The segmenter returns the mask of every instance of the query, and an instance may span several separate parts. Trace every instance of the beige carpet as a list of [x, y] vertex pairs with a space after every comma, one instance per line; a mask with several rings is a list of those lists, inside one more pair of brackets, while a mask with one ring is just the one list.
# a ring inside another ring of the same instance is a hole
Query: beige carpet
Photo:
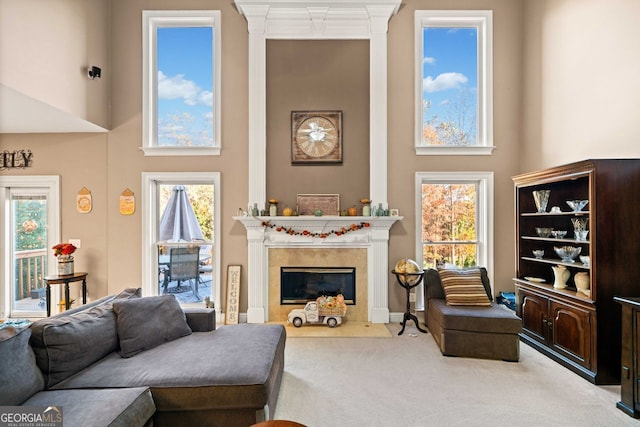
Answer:
[[640, 426], [640, 421], [635, 420], [616, 408], [616, 403], [620, 398], [620, 386], [595, 386], [524, 344], [520, 344], [521, 356], [519, 363], [442, 356], [430, 335], [421, 333], [409, 325], [402, 336], [397, 335], [399, 324], [390, 324], [391, 339], [368, 338], [329, 340], [318, 338], [288, 339], [285, 351], [285, 370], [277, 404], [274, 414], [275, 418], [296, 421], [310, 427], [354, 427], [507, 426], [511, 427], [584, 426]]
[[299, 328], [294, 327], [293, 325], [286, 322], [273, 322], [284, 324], [288, 338], [315, 338], [326, 337], [330, 338], [345, 337], [354, 338], [352, 337], [387, 338], [392, 337], [389, 329], [383, 324], [377, 324], [366, 322], [347, 321], [342, 324], [334, 328], [330, 328], [325, 325], [304, 325]]

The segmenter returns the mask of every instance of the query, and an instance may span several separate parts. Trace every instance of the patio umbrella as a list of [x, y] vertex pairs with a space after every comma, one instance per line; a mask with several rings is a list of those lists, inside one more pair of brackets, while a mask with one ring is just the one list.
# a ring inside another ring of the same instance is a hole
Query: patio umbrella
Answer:
[[183, 241], [204, 240], [203, 234], [187, 194], [185, 186], [178, 185], [174, 187], [173, 192], [161, 217], [159, 229], [159, 241]]

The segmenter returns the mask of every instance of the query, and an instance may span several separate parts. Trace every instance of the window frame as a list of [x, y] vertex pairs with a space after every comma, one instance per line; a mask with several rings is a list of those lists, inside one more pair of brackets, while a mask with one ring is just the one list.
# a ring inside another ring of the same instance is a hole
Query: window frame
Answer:
[[[219, 10], [142, 10], [143, 44], [143, 96], [142, 105], [143, 121], [142, 150], [146, 156], [189, 156], [220, 155], [221, 147], [221, 67], [222, 56], [221, 47], [221, 14]], [[213, 147], [158, 147], [157, 142], [157, 85], [158, 81], [157, 68], [157, 27], [196, 27], [212, 27], [213, 33], [213, 60], [212, 69], [214, 74], [213, 79]]]
[[[416, 155], [491, 155], [495, 148], [493, 138], [493, 61], [492, 10], [416, 10], [415, 15], [415, 122], [415, 149]], [[423, 120], [423, 31], [424, 27], [457, 27], [476, 28], [478, 32], [478, 45], [477, 49], [478, 59], [477, 80], [478, 78], [477, 125], [478, 145], [470, 146], [446, 146], [426, 145], [422, 144]]]
[[[478, 185], [477, 194], [477, 213], [476, 235], [478, 251], [477, 265], [486, 267], [489, 277], [493, 277], [494, 261], [494, 173], [489, 171], [468, 171], [466, 172], [415, 172], [415, 195], [416, 239], [415, 258], [422, 267], [423, 254], [422, 233], [422, 184], [451, 184], [474, 183]], [[417, 289], [416, 307], [424, 309], [423, 283]]]
[[[215, 285], [215, 291], [212, 295], [215, 303], [217, 316], [219, 316], [221, 303], [221, 236], [221, 195], [220, 172], [142, 172], [142, 289], [143, 295], [148, 296], [159, 295], [158, 280], [157, 236], [161, 213], [158, 204], [159, 195], [158, 186], [162, 184], [210, 184], [214, 185], [213, 234], [212, 281]], [[183, 303], [182, 306], [201, 306], [203, 303]]]

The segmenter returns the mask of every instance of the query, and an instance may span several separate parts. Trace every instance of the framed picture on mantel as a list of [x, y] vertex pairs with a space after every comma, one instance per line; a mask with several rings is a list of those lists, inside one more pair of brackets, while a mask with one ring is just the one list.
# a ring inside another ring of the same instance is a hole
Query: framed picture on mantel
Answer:
[[292, 140], [291, 144], [292, 164], [323, 164], [342, 163], [342, 111], [291, 111], [291, 122]]
[[317, 210], [321, 210], [321, 215], [340, 215], [340, 202], [339, 204], [340, 194], [297, 194], [297, 203], [299, 215], [315, 215]]

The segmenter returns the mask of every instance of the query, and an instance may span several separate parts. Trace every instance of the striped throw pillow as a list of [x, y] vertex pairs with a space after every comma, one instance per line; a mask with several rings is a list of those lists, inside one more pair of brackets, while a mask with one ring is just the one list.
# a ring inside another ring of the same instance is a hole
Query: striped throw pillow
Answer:
[[490, 306], [491, 303], [483, 286], [479, 269], [452, 270], [444, 269], [438, 271], [444, 291], [447, 305], [485, 306]]

